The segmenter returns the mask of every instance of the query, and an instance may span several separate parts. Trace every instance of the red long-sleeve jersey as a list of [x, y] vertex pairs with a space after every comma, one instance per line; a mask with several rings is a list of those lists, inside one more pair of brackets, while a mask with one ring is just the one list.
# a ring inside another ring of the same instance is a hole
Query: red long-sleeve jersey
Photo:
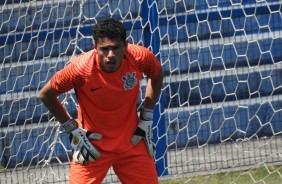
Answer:
[[76, 92], [78, 100], [78, 121], [80, 126], [89, 131], [99, 133], [103, 136], [102, 140], [96, 141], [91, 141], [95, 146], [105, 151], [119, 153], [130, 149], [134, 146], [129, 142], [138, 124], [138, 119], [136, 111], [136, 105], [140, 86], [139, 81], [142, 77], [143, 73], [153, 80], [159, 75], [161, 66], [156, 57], [146, 48], [138, 45], [128, 44], [125, 56], [119, 69], [112, 73], [107, 73], [102, 70], [99, 64], [96, 50], [92, 50], [73, 59], [66, 67], [55, 74], [50, 81], [51, 86], [57, 93], [64, 93], [74, 88]]

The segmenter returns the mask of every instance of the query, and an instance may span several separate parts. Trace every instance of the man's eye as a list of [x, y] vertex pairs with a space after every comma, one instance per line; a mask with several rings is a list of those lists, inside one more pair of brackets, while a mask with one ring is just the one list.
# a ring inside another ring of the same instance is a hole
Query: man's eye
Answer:
[[101, 48], [102, 51], [108, 51], [110, 49], [106, 48]]

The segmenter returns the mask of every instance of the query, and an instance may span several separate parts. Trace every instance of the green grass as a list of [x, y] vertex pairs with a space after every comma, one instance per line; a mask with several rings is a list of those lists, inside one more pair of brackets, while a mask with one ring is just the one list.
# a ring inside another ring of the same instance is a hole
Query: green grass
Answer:
[[249, 170], [233, 171], [228, 172], [209, 175], [204, 175], [189, 177], [174, 179], [169, 179], [161, 181], [160, 180], [160, 184], [180, 184], [184, 183], [191, 184], [242, 184], [280, 184], [282, 183], [282, 166], [264, 166], [266, 167], [261, 167]]

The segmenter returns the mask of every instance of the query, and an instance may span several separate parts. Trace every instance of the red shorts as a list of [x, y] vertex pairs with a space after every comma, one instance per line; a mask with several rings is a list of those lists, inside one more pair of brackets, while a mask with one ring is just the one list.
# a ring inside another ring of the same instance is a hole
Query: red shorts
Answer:
[[69, 177], [69, 184], [101, 184], [111, 166], [112, 166], [115, 173], [123, 184], [141, 184], [147, 183], [154, 184], [158, 184], [158, 178], [156, 169], [153, 158], [149, 157], [147, 149], [144, 141], [140, 141], [138, 145], [132, 149], [126, 152], [122, 153], [115, 153], [101, 152], [102, 157], [94, 162], [90, 162], [86, 165], [77, 164], [72, 161], [71, 163]]

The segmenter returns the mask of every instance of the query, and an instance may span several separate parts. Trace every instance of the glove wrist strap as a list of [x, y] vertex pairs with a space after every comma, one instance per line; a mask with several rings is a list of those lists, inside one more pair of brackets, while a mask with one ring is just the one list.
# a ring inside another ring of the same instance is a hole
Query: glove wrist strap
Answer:
[[153, 115], [154, 109], [150, 109], [148, 108], [142, 107], [140, 113], [140, 120], [148, 121], [152, 121], [153, 119]]
[[78, 128], [78, 125], [75, 119], [71, 118], [69, 120], [62, 124], [60, 125], [65, 129], [65, 133], [66, 132], [69, 134], [74, 130]]

